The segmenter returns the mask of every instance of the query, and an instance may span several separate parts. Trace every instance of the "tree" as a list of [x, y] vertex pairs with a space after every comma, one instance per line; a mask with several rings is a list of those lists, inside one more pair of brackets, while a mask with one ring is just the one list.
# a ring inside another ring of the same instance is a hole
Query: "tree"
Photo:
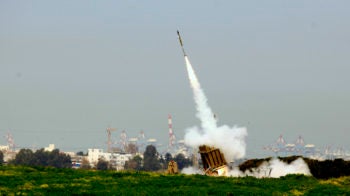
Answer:
[[34, 159], [34, 152], [33, 154], [32, 150], [28, 149], [21, 149], [16, 156], [15, 159], [11, 161], [12, 164], [17, 165], [33, 165]]
[[84, 155], [83, 151], [80, 151], [75, 154], [78, 156], [84, 156]]
[[159, 162], [162, 169], [165, 169], [166, 167], [166, 162], [164, 158], [163, 159], [163, 155], [160, 155]]
[[91, 168], [90, 163], [87, 158], [83, 158], [81, 162], [81, 164], [80, 168], [83, 169], [90, 169]]
[[97, 163], [96, 168], [98, 170], [107, 170], [109, 166], [109, 163], [103, 159], [99, 159]]
[[177, 154], [174, 159], [175, 159], [176, 163], [177, 161], [178, 169], [180, 170], [186, 167], [191, 166], [191, 160], [187, 158], [181, 153], [179, 154]]
[[4, 155], [2, 151], [0, 151], [0, 166], [3, 165], [4, 159]]
[[45, 151], [42, 147], [42, 149], [36, 151], [33, 156], [33, 163], [32, 163], [33, 165], [42, 166], [48, 166], [49, 154], [51, 152]]
[[137, 155], [133, 157], [134, 158], [130, 160], [125, 162], [125, 164], [124, 168], [130, 170], [141, 170], [142, 168], [142, 158], [138, 155]]
[[52, 166], [58, 168], [71, 168], [72, 166], [71, 159], [69, 155], [64, 154], [60, 153], [58, 149], [55, 149], [49, 153], [48, 166]]
[[71, 159], [69, 155], [67, 155], [60, 153], [58, 149], [56, 149], [51, 152], [46, 151], [43, 149], [38, 150], [34, 153], [29, 149], [21, 149], [17, 155], [16, 155], [15, 159], [10, 162], [11, 163], [15, 165], [19, 165], [38, 166], [50, 166], [60, 168], [71, 168]]
[[173, 161], [173, 158], [171, 154], [171, 152], [170, 154], [169, 152], [165, 154], [165, 156], [166, 166], [172, 159]]
[[133, 158], [133, 159], [137, 164], [136, 170], [141, 170], [142, 168], [142, 160], [141, 156], [138, 155]]
[[144, 170], [149, 171], [156, 171], [160, 169], [160, 164], [158, 160], [158, 153], [155, 146], [152, 145], [148, 145], [144, 153]]

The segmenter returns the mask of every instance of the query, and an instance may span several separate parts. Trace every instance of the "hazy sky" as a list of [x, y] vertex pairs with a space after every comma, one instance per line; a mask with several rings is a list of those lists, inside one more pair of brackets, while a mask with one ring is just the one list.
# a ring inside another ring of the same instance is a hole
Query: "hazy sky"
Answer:
[[[201, 124], [195, 116], [195, 107], [176, 33], [177, 28], [182, 34], [185, 48], [209, 100], [209, 104], [219, 117], [219, 124], [244, 126], [248, 128], [247, 149], [248, 156], [263, 156], [262, 146], [273, 143], [281, 133], [288, 142], [294, 142], [301, 134], [307, 143], [312, 143], [321, 148], [330, 145], [334, 148], [341, 147], [350, 150], [350, 85], [349, 68], [350, 34], [350, 1], [294, 1], [100, 1], [10, 1], [2, 0], [0, 7], [0, 137], [10, 131], [19, 147], [42, 147], [54, 142], [59, 149], [76, 151], [94, 147], [106, 147], [107, 135], [105, 129], [109, 125], [118, 129], [112, 136], [118, 140], [121, 131], [126, 130], [129, 137], [135, 137], [142, 129], [148, 138], [156, 138], [166, 146], [168, 134], [167, 117], [168, 113], [173, 115], [174, 130], [178, 138], [182, 138], [186, 128]], [[3, 137], [0, 144], [7, 144]]]

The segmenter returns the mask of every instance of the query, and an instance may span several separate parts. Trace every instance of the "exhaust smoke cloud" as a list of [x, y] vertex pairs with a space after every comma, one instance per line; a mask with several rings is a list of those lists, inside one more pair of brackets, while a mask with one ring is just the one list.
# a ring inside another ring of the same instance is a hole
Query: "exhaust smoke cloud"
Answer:
[[207, 145], [216, 147], [220, 149], [224, 154], [228, 162], [232, 160], [241, 158], [245, 156], [245, 152], [246, 146], [245, 139], [247, 135], [247, 131], [245, 127], [230, 127], [226, 125], [221, 126], [217, 127], [217, 122], [212, 111], [207, 102], [207, 99], [201, 87], [197, 77], [191, 64], [187, 56], [185, 55], [186, 66], [190, 83], [193, 93], [197, 112], [196, 117], [201, 121], [201, 127], [193, 127], [186, 130], [185, 138], [185, 144], [190, 146], [196, 148], [201, 145]]
[[[212, 146], [219, 149], [224, 155], [227, 161], [229, 162], [245, 157], [246, 146], [245, 139], [247, 136], [247, 129], [244, 127], [239, 127], [235, 126], [231, 127], [227, 125], [217, 126], [217, 121], [211, 109], [208, 104], [207, 99], [195, 73], [195, 72], [187, 56], [183, 47], [183, 43], [179, 31], [177, 31], [179, 40], [185, 60], [188, 76], [193, 93], [197, 111], [196, 115], [201, 123], [200, 127], [195, 126], [186, 130], [185, 138], [185, 144], [194, 148], [197, 148], [202, 145]], [[219, 175], [238, 176], [244, 176], [249, 175], [257, 177], [278, 177], [290, 174], [298, 174], [311, 175], [307, 164], [301, 159], [296, 160], [290, 164], [283, 163], [277, 159], [273, 159], [272, 161], [266, 162], [254, 171], [249, 171], [241, 172], [237, 167], [230, 171], [224, 171], [224, 173], [218, 173]], [[199, 170], [192, 167], [183, 169], [182, 173], [190, 174], [199, 173], [203, 173]]]
[[278, 159], [273, 159], [268, 162], [266, 162], [262, 163], [259, 167], [254, 169], [250, 171], [248, 170], [243, 172], [236, 168], [228, 172], [228, 176], [239, 177], [249, 176], [253, 176], [257, 178], [267, 177], [276, 178], [290, 174], [301, 174], [309, 176], [311, 175], [311, 173], [308, 166], [302, 158], [299, 158], [289, 164], [283, 162]]

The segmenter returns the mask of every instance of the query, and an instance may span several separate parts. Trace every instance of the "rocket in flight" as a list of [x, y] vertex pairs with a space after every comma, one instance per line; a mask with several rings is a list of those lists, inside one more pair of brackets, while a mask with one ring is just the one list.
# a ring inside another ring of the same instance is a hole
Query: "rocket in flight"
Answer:
[[178, 38], [182, 49], [183, 54], [185, 55], [183, 56], [187, 56], [184, 49], [182, 39], [178, 30], [177, 29]]

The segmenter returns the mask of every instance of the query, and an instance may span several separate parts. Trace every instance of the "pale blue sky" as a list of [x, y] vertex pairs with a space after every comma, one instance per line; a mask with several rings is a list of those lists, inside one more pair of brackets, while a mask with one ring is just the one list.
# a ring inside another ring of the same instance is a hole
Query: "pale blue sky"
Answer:
[[[185, 128], [200, 124], [195, 117], [195, 108], [176, 32], [178, 28], [182, 34], [185, 48], [209, 100], [209, 104], [218, 115], [222, 124], [245, 126], [248, 128], [247, 148], [248, 156], [263, 156], [261, 147], [273, 142], [282, 133], [288, 142], [294, 142], [300, 134], [309, 143], [313, 143], [320, 147], [328, 145], [350, 149], [349, 139], [350, 93], [349, 78], [350, 24], [350, 1], [172, 1], [149, 1], [145, 2], [133, 1], [4, 1], [0, 5], [0, 135], [5, 135], [10, 129], [18, 146], [29, 147], [33, 146], [42, 147], [54, 142], [59, 149], [78, 151], [92, 147], [105, 147], [106, 141], [105, 128], [109, 125], [128, 132], [130, 137], [134, 137], [143, 129], [148, 137], [157, 138], [162, 144], [167, 144], [167, 113], [173, 114], [174, 129], [178, 138], [183, 138]], [[119, 138], [120, 132], [115, 132], [115, 138]], [[6, 144], [3, 138], [0, 144]]]

